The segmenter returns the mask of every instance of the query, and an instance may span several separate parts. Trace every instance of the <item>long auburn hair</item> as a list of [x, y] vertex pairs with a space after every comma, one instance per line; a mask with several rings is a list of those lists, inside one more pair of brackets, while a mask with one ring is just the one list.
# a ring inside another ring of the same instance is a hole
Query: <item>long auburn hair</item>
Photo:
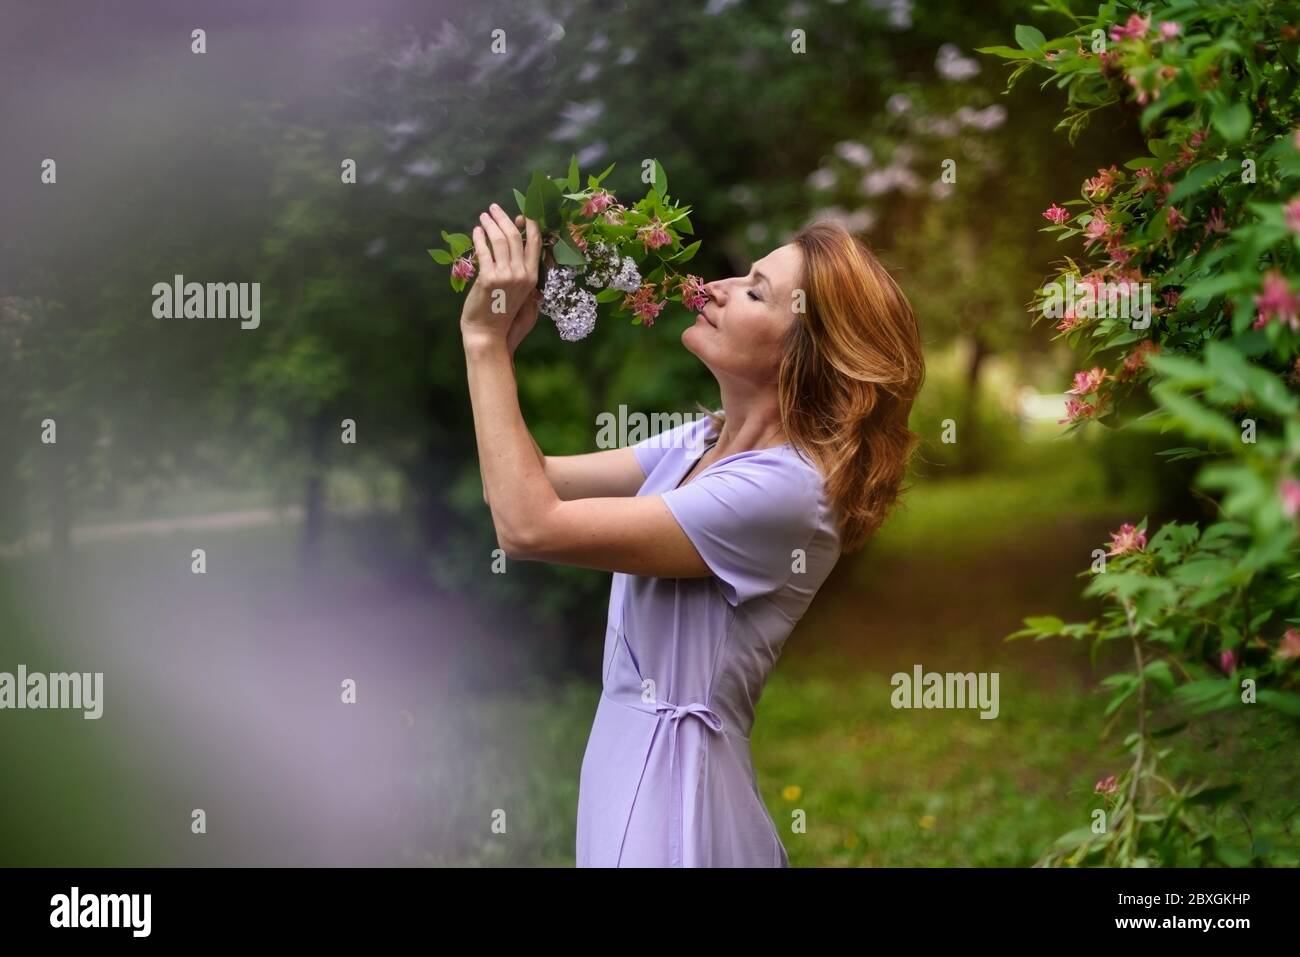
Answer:
[[778, 376], [778, 405], [788, 442], [821, 468], [829, 501], [837, 509], [842, 553], [858, 550], [880, 526], [904, 490], [903, 480], [911, 457], [922, 439], [908, 428], [909, 412], [925, 378], [924, 358], [917, 319], [906, 296], [872, 251], [839, 223], [819, 220], [804, 227], [791, 239], [804, 256], [797, 289], [805, 294], [786, 338]]

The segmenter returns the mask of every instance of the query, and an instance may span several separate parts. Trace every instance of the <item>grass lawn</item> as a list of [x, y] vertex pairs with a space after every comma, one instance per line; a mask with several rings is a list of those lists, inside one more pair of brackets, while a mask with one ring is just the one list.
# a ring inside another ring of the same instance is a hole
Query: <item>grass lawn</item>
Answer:
[[[74, 577], [35, 576], [37, 558], [0, 560], [0, 669], [104, 670], [105, 719], [31, 712], [6, 716], [0, 746], [22, 773], [0, 788], [0, 864], [347, 864], [568, 866], [573, 863], [578, 774], [599, 691], [597, 660], [581, 675], [549, 679], [519, 648], [517, 627], [496, 623], [470, 600], [392, 584], [340, 536], [327, 537], [326, 584], [293, 586], [295, 528], [203, 529], [211, 569], [202, 580], [187, 571], [193, 533], [87, 544]], [[1002, 475], [920, 482], [871, 546], [841, 564], [795, 632], [762, 698], [751, 742], [759, 785], [794, 866], [1028, 866], [1059, 835], [1085, 824], [1094, 781], [1123, 769], [1123, 725], [1104, 742], [1097, 679], [1082, 646], [1001, 641], [1028, 614], [1088, 615], [1075, 576], [1111, 527], [1142, 514], [1142, 502], [1108, 495], [1091, 467], [1062, 469], [1059, 454], [1029, 450]], [[1243, 783], [1248, 802], [1223, 829], [1283, 847], [1300, 831], [1294, 726], [1271, 737], [1246, 725], [1182, 745], [1169, 761], [1187, 774]], [[895, 710], [889, 676], [917, 664], [931, 671], [997, 671], [1001, 713], [986, 721], [975, 711]], [[197, 806], [210, 814], [209, 840], [190, 834], [189, 814]], [[339, 676], [358, 679], [358, 703], [339, 706]], [[491, 830], [497, 810], [506, 812], [506, 834]]]

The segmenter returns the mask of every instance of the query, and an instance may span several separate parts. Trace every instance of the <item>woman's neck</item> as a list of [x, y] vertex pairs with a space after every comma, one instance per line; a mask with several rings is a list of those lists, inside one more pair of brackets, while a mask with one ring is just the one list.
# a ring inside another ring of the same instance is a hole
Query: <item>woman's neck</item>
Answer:
[[723, 399], [724, 422], [719, 432], [715, 448], [720, 458], [743, 451], [774, 447], [787, 441], [781, 422], [779, 408], [774, 394], [755, 395], [742, 398], [732, 395], [727, 395], [724, 390]]

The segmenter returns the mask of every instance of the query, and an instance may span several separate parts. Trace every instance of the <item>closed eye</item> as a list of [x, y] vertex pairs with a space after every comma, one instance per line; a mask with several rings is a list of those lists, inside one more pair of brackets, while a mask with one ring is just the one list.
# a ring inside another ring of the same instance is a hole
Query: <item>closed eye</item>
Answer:
[[761, 297], [756, 294], [753, 290], [749, 290], [748, 294], [750, 298], [756, 301], [762, 301]]

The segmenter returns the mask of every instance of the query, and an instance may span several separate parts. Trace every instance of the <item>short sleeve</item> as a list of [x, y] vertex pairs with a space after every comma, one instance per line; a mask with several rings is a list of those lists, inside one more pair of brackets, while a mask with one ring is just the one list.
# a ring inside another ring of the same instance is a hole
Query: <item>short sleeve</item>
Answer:
[[678, 425], [660, 432], [632, 446], [635, 456], [647, 478], [662, 460], [669, 449], [683, 448], [696, 453], [703, 451], [705, 438], [708, 434], [709, 421], [707, 417], [696, 419], [688, 419]]
[[763, 452], [758, 455], [740, 458], [703, 473], [685, 485], [662, 493], [662, 499], [717, 579], [728, 602], [734, 606], [781, 589], [791, 577], [796, 549], [807, 549], [817, 530], [820, 517], [820, 483], [814, 473], [779, 454]]

